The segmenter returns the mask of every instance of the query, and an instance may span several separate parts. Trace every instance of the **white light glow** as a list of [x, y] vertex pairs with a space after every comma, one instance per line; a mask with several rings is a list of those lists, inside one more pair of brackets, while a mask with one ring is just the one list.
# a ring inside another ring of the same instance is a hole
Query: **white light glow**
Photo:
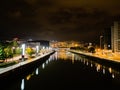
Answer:
[[42, 66], [43, 70], [45, 68], [45, 64], [43, 62]]
[[38, 54], [39, 50], [39, 46], [36, 46], [36, 51]]
[[48, 64], [48, 60], [47, 59], [46, 64]]
[[105, 69], [103, 67], [103, 74], [105, 74]]
[[115, 76], [116, 75], [112, 74], [112, 78], [115, 78]]
[[36, 70], [36, 75], [38, 75], [39, 74], [38, 67]]
[[24, 90], [24, 85], [25, 87], [24, 83], [24, 79], [22, 79], [21, 86], [21, 90]]
[[22, 44], [22, 55], [25, 55], [25, 44]]

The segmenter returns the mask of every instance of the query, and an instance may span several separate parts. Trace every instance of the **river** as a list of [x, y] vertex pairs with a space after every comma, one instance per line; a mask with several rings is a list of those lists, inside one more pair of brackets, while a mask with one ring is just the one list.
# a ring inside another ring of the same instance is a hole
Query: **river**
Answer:
[[56, 52], [52, 55], [43, 63], [39, 65], [39, 66], [32, 70], [32, 69], [21, 77], [14, 77], [12, 81], [6, 81], [10, 83], [8, 84], [4, 84], [3, 87], [5, 87], [1, 90], [44, 90], [48, 89], [52, 90], [56, 90], [61, 89], [59, 90], [68, 89], [74, 89], [72, 90], [81, 89], [88, 89], [86, 88], [93, 89], [103, 89], [120, 88], [120, 74], [119, 70], [115, 70], [115, 69], [109, 66], [109, 67], [94, 61], [83, 56], [78, 55], [64, 50], [59, 50], [61, 51]]

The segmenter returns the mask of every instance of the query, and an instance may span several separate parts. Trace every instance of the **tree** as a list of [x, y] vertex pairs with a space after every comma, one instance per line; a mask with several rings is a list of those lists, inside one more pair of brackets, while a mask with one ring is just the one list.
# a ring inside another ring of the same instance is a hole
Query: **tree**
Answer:
[[19, 45], [17, 41], [19, 39], [15, 38], [14, 38], [11, 44], [11, 45], [13, 49], [13, 53], [16, 54], [16, 49]]
[[30, 47], [27, 47], [29, 48], [26, 48], [26, 52], [31, 58], [34, 53], [35, 55], [35, 51]]
[[1, 44], [0, 47], [0, 60], [5, 60], [6, 59], [5, 55], [4, 48]]
[[88, 48], [88, 52], [95, 53], [95, 48], [92, 46]]
[[4, 48], [5, 56], [7, 58], [13, 58], [13, 52], [11, 47], [10, 46], [6, 46], [8, 47]]

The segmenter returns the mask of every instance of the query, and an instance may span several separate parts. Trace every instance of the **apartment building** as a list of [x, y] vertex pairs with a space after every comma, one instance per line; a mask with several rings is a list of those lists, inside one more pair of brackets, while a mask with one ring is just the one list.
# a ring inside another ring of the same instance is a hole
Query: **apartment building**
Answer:
[[112, 51], [115, 52], [120, 52], [120, 22], [115, 21], [113, 26], [111, 28], [111, 39]]

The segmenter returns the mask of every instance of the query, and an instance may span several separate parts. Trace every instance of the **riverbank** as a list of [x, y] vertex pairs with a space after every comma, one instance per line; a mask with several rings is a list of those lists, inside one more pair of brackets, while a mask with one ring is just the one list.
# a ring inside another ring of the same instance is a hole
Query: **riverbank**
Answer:
[[104, 55], [96, 54], [98, 53], [93, 53], [83, 52], [75, 50], [69, 50], [69, 52], [71, 52], [83, 55], [96, 58], [105, 60], [115, 62], [120, 63], [120, 58], [117, 58], [120, 56], [109, 56], [102, 54]]
[[[0, 68], [0, 77], [6, 76], [9, 76], [11, 74], [16, 73], [14, 72], [21, 73], [23, 71], [24, 72], [26, 70], [35, 66], [34, 64], [37, 63], [43, 62], [45, 59], [46, 58], [50, 56], [50, 55], [54, 53], [54, 51], [50, 51], [34, 58], [23, 61], [20, 62], [14, 65], [8, 66], [9, 67]], [[0, 78], [0, 79], [1, 79], [2, 78]]]

